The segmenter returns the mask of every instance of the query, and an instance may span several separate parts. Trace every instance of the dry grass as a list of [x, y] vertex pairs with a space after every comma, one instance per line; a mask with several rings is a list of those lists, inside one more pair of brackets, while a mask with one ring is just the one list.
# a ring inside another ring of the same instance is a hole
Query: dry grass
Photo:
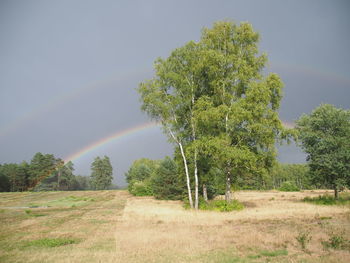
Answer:
[[[350, 217], [349, 206], [318, 206], [299, 201], [306, 196], [318, 196], [322, 191], [289, 192], [267, 191], [268, 192], [246, 191], [235, 193], [235, 197], [246, 205], [245, 210], [226, 213], [203, 211], [196, 212], [184, 209], [180, 201], [161, 201], [143, 197], [133, 197], [123, 191], [85, 191], [87, 192], [9, 193], [0, 195], [0, 217], [1, 221], [0, 234], [0, 262], [326, 262], [350, 262], [350, 250], [324, 250], [321, 240], [328, 240], [331, 235], [338, 235], [350, 236]], [[42, 238], [67, 238], [78, 239], [79, 243], [53, 248], [23, 248], [23, 242]], [[38, 208], [33, 208], [30, 214], [24, 212], [29, 203], [40, 204], [44, 207], [47, 203], [56, 204], [63, 202], [54, 202], [70, 195], [92, 198], [96, 201], [85, 202], [79, 206]], [[306, 250], [302, 249], [296, 238], [299, 234], [307, 231], [312, 238], [306, 245]], [[32, 214], [45, 214], [36, 218]]]

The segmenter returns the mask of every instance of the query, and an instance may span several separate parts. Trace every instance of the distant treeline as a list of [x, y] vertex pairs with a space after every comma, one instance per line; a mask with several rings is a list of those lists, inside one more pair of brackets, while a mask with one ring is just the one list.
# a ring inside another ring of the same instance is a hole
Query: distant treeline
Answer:
[[[162, 160], [152, 160], [144, 158], [135, 161], [126, 174], [126, 178], [128, 183], [128, 189], [133, 195], [143, 196], [152, 195], [159, 199], [186, 199], [186, 186], [182, 169], [181, 160], [174, 160], [168, 157]], [[287, 191], [298, 191], [304, 189], [314, 189], [307, 164], [287, 164], [277, 163], [268, 173], [261, 175], [246, 174], [238, 177], [232, 182], [232, 186], [233, 190], [268, 190], [275, 189]], [[204, 199], [211, 199], [216, 196], [225, 194], [225, 177], [221, 171], [217, 168], [212, 168], [207, 171], [201, 176], [205, 181], [199, 182], [202, 187], [199, 188], [200, 192]], [[207, 180], [204, 178], [211, 178]]]
[[86, 190], [109, 189], [115, 187], [111, 184], [112, 180], [112, 167], [110, 164], [109, 158], [105, 156], [104, 158], [96, 157], [91, 166], [92, 171], [91, 176], [74, 175], [74, 166], [72, 162], [65, 163], [62, 159], [56, 157], [52, 154], [43, 154], [39, 152], [35, 154], [30, 162], [23, 161], [22, 163], [8, 163], [0, 164], [0, 192], [7, 192], [34, 191], [55, 191], [78, 190]]

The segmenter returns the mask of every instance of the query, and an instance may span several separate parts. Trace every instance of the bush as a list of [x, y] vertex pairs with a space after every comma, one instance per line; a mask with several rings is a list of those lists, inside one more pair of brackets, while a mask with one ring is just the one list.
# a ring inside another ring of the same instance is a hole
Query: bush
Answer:
[[331, 233], [331, 234], [328, 241], [323, 241], [321, 242], [325, 250], [330, 248], [335, 249], [350, 249], [350, 240], [347, 239], [344, 235], [344, 233], [337, 234], [333, 233]]
[[309, 242], [310, 242], [312, 237], [311, 236], [309, 231], [305, 231], [307, 232], [300, 232], [298, 236], [297, 235], [296, 239], [299, 243], [302, 249], [302, 250], [306, 250], [306, 247]]
[[151, 186], [149, 182], [147, 181], [136, 181], [135, 183], [134, 181], [130, 190], [130, 193], [136, 196], [152, 196], [153, 194]]
[[[202, 199], [200, 199], [199, 202], [199, 209], [202, 210], [216, 211], [223, 212], [238, 211], [243, 209], [244, 207], [244, 205], [237, 200], [232, 200], [231, 202], [227, 202], [224, 200], [211, 200], [207, 202], [206, 202]], [[187, 201], [185, 204], [185, 208], [190, 208], [189, 204]]]
[[296, 191], [300, 191], [299, 187], [296, 186], [295, 183], [289, 181], [285, 181], [287, 182], [282, 183], [281, 187], [279, 189], [280, 191], [291, 192]]
[[159, 199], [172, 200], [177, 200], [182, 199], [183, 191], [184, 187], [182, 182], [179, 178], [178, 173], [178, 168], [175, 161], [174, 161], [169, 157], [165, 157], [165, 159], [160, 162], [159, 166], [152, 175], [151, 180], [152, 190], [155, 198]]

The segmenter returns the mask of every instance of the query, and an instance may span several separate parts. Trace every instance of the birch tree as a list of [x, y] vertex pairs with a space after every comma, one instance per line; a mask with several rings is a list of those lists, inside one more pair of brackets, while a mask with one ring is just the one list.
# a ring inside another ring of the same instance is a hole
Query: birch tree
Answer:
[[[142, 107], [152, 118], [160, 122], [171, 140], [177, 144], [182, 155], [187, 184], [188, 196], [191, 207], [198, 208], [198, 196], [199, 180], [198, 167], [198, 160], [202, 160], [210, 156], [224, 172], [226, 179], [226, 200], [231, 201], [231, 181], [246, 172], [262, 173], [271, 166], [275, 158], [275, 145], [276, 138], [285, 136], [289, 133], [283, 128], [277, 112], [282, 97], [281, 93], [282, 83], [277, 74], [272, 74], [265, 76], [262, 72], [267, 60], [266, 54], [259, 54], [258, 47], [259, 36], [248, 22], [237, 25], [231, 22], [218, 22], [210, 29], [204, 28], [200, 41], [196, 43], [192, 41], [173, 51], [167, 59], [158, 59], [155, 64], [155, 77], [150, 81], [141, 83], [139, 90], [141, 95]], [[194, 182], [195, 203], [192, 202], [191, 182]]]

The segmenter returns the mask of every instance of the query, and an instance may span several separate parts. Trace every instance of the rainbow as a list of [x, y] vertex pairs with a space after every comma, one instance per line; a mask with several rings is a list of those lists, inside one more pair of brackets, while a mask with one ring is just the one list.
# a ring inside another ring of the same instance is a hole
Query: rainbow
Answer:
[[148, 122], [120, 131], [117, 132], [97, 141], [92, 143], [89, 145], [70, 155], [63, 159], [66, 164], [67, 162], [76, 160], [89, 153], [107, 144], [126, 137], [136, 133], [141, 132], [145, 130], [153, 128], [158, 126], [160, 124], [153, 122]]

